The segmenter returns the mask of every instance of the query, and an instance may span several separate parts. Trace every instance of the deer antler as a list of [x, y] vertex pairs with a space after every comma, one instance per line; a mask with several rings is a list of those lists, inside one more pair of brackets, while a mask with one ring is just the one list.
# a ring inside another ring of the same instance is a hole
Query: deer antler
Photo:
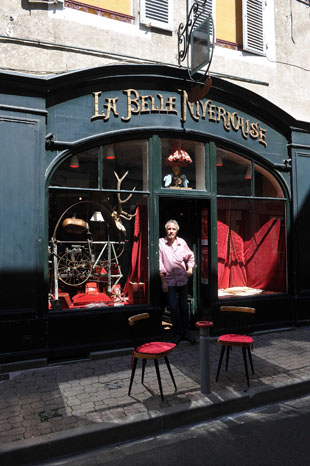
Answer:
[[[123, 225], [121, 221], [121, 217], [127, 220], [131, 220], [136, 214], [136, 211], [134, 214], [130, 214], [124, 211], [121, 205], [125, 203], [132, 197], [133, 193], [130, 193], [125, 199], [121, 199], [121, 197], [120, 193], [117, 193], [117, 209], [112, 212], [112, 216], [118, 229], [121, 230], [125, 231], [125, 227]], [[121, 190], [121, 185], [126, 176], [127, 176], [129, 172], [127, 170], [124, 175], [120, 178], [116, 172], [114, 171], [115, 176], [117, 180], [117, 190]], [[135, 191], [135, 186], [132, 191]]]
[[[120, 196], [120, 193], [117, 194], [118, 204], [118, 211], [120, 210], [119, 216], [122, 212], [121, 204], [123, 204], [127, 202], [132, 196], [134, 194], [130, 193], [126, 199], [122, 200]], [[121, 188], [121, 184], [122, 182], [128, 174], [130, 172], [126, 171], [125, 174], [124, 173], [123, 177], [119, 178], [118, 174], [114, 171], [117, 181], [117, 190], [120, 190]], [[132, 191], [135, 191], [136, 187], [134, 187]], [[128, 215], [130, 215], [129, 213]]]

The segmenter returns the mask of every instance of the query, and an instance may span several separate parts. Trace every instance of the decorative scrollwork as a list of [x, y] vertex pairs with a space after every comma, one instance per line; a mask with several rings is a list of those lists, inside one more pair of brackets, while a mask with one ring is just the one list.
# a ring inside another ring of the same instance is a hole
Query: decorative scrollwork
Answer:
[[179, 65], [184, 61], [187, 56], [190, 43], [190, 39], [193, 29], [197, 22], [200, 16], [203, 12], [207, 0], [204, 0], [204, 2], [201, 6], [196, 0], [193, 4], [188, 14], [187, 20], [186, 24], [180, 23], [178, 30], [178, 63]]

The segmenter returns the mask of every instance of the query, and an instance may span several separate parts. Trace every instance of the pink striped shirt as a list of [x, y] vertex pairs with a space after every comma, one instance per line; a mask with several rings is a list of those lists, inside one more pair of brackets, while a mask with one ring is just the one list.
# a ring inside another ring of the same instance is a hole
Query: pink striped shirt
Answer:
[[189, 267], [194, 267], [195, 263], [194, 254], [182, 238], [176, 237], [175, 241], [171, 244], [166, 237], [164, 238], [160, 238], [159, 243], [159, 264], [160, 274], [167, 274], [165, 276], [168, 286], [183, 286], [188, 282], [188, 278], [186, 272]]

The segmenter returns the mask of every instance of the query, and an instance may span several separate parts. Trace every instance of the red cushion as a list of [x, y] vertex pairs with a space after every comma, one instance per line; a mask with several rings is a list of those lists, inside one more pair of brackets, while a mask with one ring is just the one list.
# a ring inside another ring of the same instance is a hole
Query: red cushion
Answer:
[[224, 335], [223, 335], [218, 338], [218, 342], [225, 343], [230, 344], [228, 343], [233, 343], [238, 344], [236, 343], [245, 344], [250, 344], [254, 343], [254, 339], [251, 337], [246, 335], [234, 334], [226, 334]]
[[172, 350], [176, 345], [176, 344], [168, 342], [149, 342], [151, 343], [146, 343], [136, 349], [137, 352], [147, 354], [158, 354], [166, 352]]

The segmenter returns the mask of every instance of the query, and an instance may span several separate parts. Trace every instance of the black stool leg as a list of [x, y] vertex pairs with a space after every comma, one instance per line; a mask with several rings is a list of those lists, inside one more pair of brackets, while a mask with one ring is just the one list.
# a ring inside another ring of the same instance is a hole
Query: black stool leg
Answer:
[[156, 359], [154, 359], [154, 362], [156, 370], [158, 381], [160, 391], [162, 400], [163, 402], [164, 400], [162, 387], [160, 374], [158, 360]]
[[247, 347], [249, 360], [250, 362], [251, 368], [253, 375], [255, 375], [254, 370], [254, 368], [251, 354], [251, 350], [249, 346]]
[[168, 370], [174, 385], [175, 389], [177, 390], [176, 382], [175, 381], [170, 365], [167, 355], [164, 359], [166, 363]]
[[227, 346], [226, 355], [226, 371], [228, 370], [229, 360], [230, 351], [233, 349], [229, 346]]
[[247, 362], [246, 353], [246, 347], [242, 347], [242, 351], [243, 355], [244, 364], [246, 375], [248, 388], [250, 386], [249, 382], [249, 378]]
[[226, 346], [224, 344], [221, 349], [221, 350], [218, 366], [216, 378], [216, 383], [218, 380], [218, 379], [221, 367], [224, 354]]
[[146, 367], [147, 361], [148, 360], [144, 359], [142, 361], [142, 377], [141, 382], [143, 385], [144, 381], [145, 367]]
[[133, 358], [133, 363], [131, 376], [129, 388], [128, 392], [128, 396], [130, 395], [131, 391], [132, 385], [134, 378], [135, 373], [137, 364], [137, 358]]

